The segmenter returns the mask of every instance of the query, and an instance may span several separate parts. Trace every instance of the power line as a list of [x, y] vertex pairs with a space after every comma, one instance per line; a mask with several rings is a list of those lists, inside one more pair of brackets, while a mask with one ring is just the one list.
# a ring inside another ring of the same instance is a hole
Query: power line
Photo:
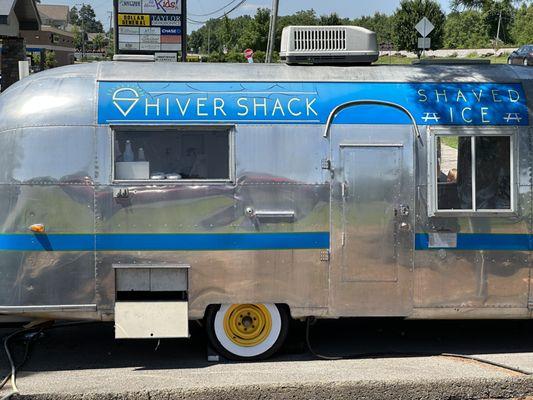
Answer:
[[212, 18], [208, 20], [202, 21], [194, 20], [196, 19], [187, 18], [187, 22], [188, 21], [195, 24], [204, 24], [211, 20], [218, 20], [223, 18], [230, 14], [230, 13], [234, 11], [244, 4], [247, 0], [240, 0], [240, 2], [236, 4], [233, 8], [226, 12], [222, 15], [216, 18]]
[[232, 0], [227, 4], [220, 8], [214, 11], [208, 13], [200, 14], [196, 14], [190, 13], [188, 14], [197, 17], [203, 17], [212, 15], [224, 10], [225, 9], [238, 1], [239, 0]]

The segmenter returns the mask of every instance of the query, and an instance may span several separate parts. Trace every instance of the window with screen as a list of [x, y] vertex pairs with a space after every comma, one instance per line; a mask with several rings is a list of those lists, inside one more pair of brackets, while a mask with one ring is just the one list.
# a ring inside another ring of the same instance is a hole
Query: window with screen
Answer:
[[113, 155], [114, 159], [114, 180], [185, 181], [196, 180], [227, 181], [231, 179], [231, 170], [230, 166], [231, 154], [231, 134], [229, 129], [199, 129], [173, 129], [158, 130], [152, 129], [121, 129], [115, 130]]
[[436, 174], [433, 178], [436, 186], [436, 211], [512, 211], [512, 137], [508, 135], [473, 136], [459, 135], [436, 135]]

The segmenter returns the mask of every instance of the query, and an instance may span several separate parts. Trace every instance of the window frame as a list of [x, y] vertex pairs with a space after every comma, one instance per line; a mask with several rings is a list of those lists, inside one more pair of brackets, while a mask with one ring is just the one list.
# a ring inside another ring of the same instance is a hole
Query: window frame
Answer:
[[[159, 184], [186, 185], [196, 185], [203, 184], [220, 185], [235, 184], [236, 169], [235, 154], [235, 126], [218, 124], [216, 125], [157, 125], [153, 124], [139, 125], [109, 125], [110, 132], [111, 180], [112, 184], [124, 184], [147, 185]], [[229, 167], [228, 165], [229, 177], [226, 179], [181, 179], [175, 180], [161, 179], [133, 180], [115, 179], [115, 151], [114, 146], [116, 133], [121, 131], [148, 131], [161, 132], [166, 131], [175, 133], [180, 131], [184, 133], [190, 133], [196, 131], [225, 131], [228, 135], [228, 157]]]
[[[471, 127], [460, 127], [454, 126], [446, 127], [442, 126], [440, 127], [428, 127], [427, 181], [428, 215], [430, 217], [450, 216], [457, 217], [511, 216], [517, 214], [517, 200], [518, 196], [517, 183], [518, 162], [519, 158], [517, 143], [517, 127], [501, 127], [496, 126], [492, 127], [483, 126]], [[437, 155], [437, 137], [454, 136], [470, 137], [472, 142], [471, 148], [472, 154], [471, 172], [472, 174], [472, 208], [461, 210], [438, 209]], [[476, 154], [475, 137], [489, 137], [492, 136], [508, 136], [510, 139], [510, 209], [476, 209], [476, 162]]]

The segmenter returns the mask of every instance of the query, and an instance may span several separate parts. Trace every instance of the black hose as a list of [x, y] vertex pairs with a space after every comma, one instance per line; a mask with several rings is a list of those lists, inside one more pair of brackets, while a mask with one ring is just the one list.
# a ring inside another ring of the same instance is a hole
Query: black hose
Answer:
[[[53, 321], [46, 321], [43, 323], [35, 326], [27, 327], [16, 331], [8, 335], [4, 339], [4, 349], [10, 364], [11, 371], [7, 376], [0, 381], [0, 390], [11, 380], [12, 391], [0, 399], [1, 400], [8, 400], [14, 395], [19, 393], [16, 383], [16, 373], [29, 359], [31, 352], [31, 346], [44, 330], [81, 325], [98, 322], [100, 321], [80, 321], [58, 324], [53, 324]], [[9, 342], [14, 338], [23, 333], [29, 333], [34, 332], [27, 340], [23, 360], [17, 365], [16, 363], [10, 349]]]
[[481, 363], [490, 365], [526, 375], [533, 375], [533, 373], [518, 368], [506, 366], [506, 365], [472, 356], [467, 355], [450, 353], [413, 352], [379, 352], [353, 353], [348, 355], [338, 356], [333, 356], [323, 355], [316, 352], [311, 345], [310, 338], [310, 326], [316, 321], [314, 317], [308, 317], [306, 323], [306, 333], [305, 335], [307, 348], [311, 354], [317, 358], [327, 360], [359, 359], [370, 358], [374, 358], [388, 356], [393, 356], [397, 357], [406, 356], [416, 356], [425, 357], [436, 356], [460, 358], [475, 361]]

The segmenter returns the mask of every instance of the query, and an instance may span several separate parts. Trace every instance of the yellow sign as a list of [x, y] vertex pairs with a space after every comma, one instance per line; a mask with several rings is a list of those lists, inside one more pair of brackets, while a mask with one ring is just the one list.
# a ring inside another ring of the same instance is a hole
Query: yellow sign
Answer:
[[150, 26], [150, 15], [132, 14], [118, 14], [118, 26]]

